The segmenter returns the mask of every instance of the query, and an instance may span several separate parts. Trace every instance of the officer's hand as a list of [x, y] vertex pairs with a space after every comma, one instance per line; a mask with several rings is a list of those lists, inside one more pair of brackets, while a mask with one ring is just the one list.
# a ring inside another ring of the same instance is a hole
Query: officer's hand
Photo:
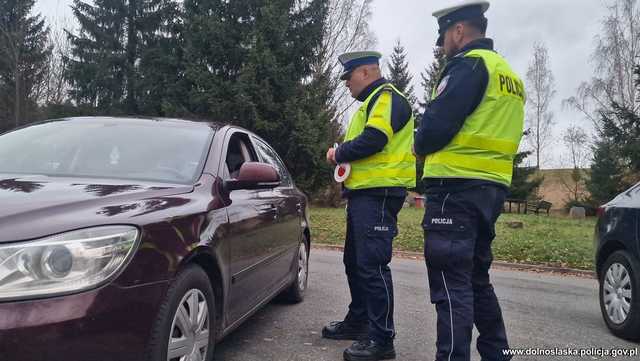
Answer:
[[336, 164], [335, 155], [335, 148], [329, 148], [326, 154], [326, 158], [328, 163], [334, 165]]

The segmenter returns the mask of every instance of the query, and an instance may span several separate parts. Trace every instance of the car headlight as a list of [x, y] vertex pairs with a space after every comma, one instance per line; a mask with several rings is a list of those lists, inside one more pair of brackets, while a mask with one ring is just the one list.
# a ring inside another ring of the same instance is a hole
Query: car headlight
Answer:
[[130, 259], [136, 245], [139, 231], [133, 226], [104, 226], [73, 231], [33, 241], [0, 245], [0, 300], [49, 296], [80, 291], [95, 287], [113, 277]]

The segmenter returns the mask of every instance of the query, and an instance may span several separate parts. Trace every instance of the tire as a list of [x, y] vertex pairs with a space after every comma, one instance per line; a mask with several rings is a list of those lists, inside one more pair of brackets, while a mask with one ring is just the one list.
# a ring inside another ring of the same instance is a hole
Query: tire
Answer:
[[[179, 355], [193, 355], [192, 360], [212, 361], [214, 352], [216, 324], [214, 295], [209, 278], [202, 268], [192, 265], [180, 272], [170, 286], [165, 299], [160, 307], [150, 338], [148, 357], [148, 361], [172, 361], [180, 359]], [[172, 343], [174, 347], [172, 358], [168, 353]], [[196, 313], [192, 313], [192, 308], [196, 308]], [[179, 318], [178, 312], [185, 316]]]
[[636, 341], [640, 340], [640, 264], [627, 251], [617, 251], [608, 257], [599, 273], [599, 281], [600, 287], [599, 296], [602, 315], [607, 326], [614, 335], [627, 340]]
[[308, 279], [308, 260], [309, 256], [308, 243], [304, 239], [300, 244], [298, 250], [296, 267], [294, 267], [294, 280], [290, 287], [285, 290], [281, 295], [280, 299], [289, 303], [299, 303], [303, 301], [307, 287]]

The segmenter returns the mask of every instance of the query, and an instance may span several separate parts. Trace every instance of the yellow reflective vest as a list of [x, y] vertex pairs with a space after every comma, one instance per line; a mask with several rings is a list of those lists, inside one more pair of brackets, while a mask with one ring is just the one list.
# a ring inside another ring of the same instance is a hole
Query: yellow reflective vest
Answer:
[[463, 178], [493, 181], [509, 186], [511, 184], [514, 159], [517, 153], [523, 132], [525, 95], [524, 84], [502, 56], [493, 51], [481, 49], [468, 51], [464, 56], [482, 58], [489, 75], [487, 87], [483, 99], [473, 113], [466, 119], [462, 128], [449, 144], [439, 151], [427, 156], [424, 167], [423, 178]]
[[[405, 96], [390, 84], [384, 84], [373, 91], [363, 103], [350, 120], [345, 137], [345, 141], [353, 140], [363, 132], [366, 127], [372, 127], [384, 133], [387, 137], [388, 141], [383, 150], [369, 157], [351, 162], [351, 172], [345, 183], [346, 188], [352, 190], [385, 187], [402, 187], [411, 188], [416, 186], [416, 159], [412, 153], [414, 122], [413, 114], [410, 119], [400, 131], [394, 133], [391, 123], [392, 92]], [[378, 98], [369, 115], [366, 113], [372, 98], [379, 92], [383, 92]]]

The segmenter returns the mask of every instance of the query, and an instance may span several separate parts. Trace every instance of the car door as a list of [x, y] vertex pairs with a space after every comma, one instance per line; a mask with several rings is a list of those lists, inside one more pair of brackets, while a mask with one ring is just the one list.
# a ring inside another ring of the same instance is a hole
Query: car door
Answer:
[[278, 217], [276, 226], [274, 228], [274, 243], [277, 248], [276, 254], [277, 260], [274, 261], [270, 270], [278, 280], [285, 278], [291, 274], [291, 268], [294, 259], [297, 255], [298, 247], [302, 233], [301, 225], [302, 209], [302, 202], [297, 191], [294, 186], [293, 180], [277, 152], [264, 141], [255, 135], [252, 139], [261, 161], [275, 167], [280, 175], [281, 181], [280, 186], [270, 190], [270, 197], [277, 206]]
[[[277, 222], [277, 208], [270, 196], [261, 190], [234, 190], [228, 194], [230, 204], [226, 207], [228, 215], [230, 230], [228, 239], [230, 284], [228, 302], [229, 318], [232, 323], [241, 318], [250, 311], [268, 295], [272, 283], [268, 272], [265, 272], [277, 248], [273, 236], [273, 229]], [[258, 161], [257, 155], [247, 134], [241, 131], [230, 131], [224, 146], [224, 158], [221, 162], [221, 175], [224, 180], [236, 178], [243, 163], [251, 161]]]

